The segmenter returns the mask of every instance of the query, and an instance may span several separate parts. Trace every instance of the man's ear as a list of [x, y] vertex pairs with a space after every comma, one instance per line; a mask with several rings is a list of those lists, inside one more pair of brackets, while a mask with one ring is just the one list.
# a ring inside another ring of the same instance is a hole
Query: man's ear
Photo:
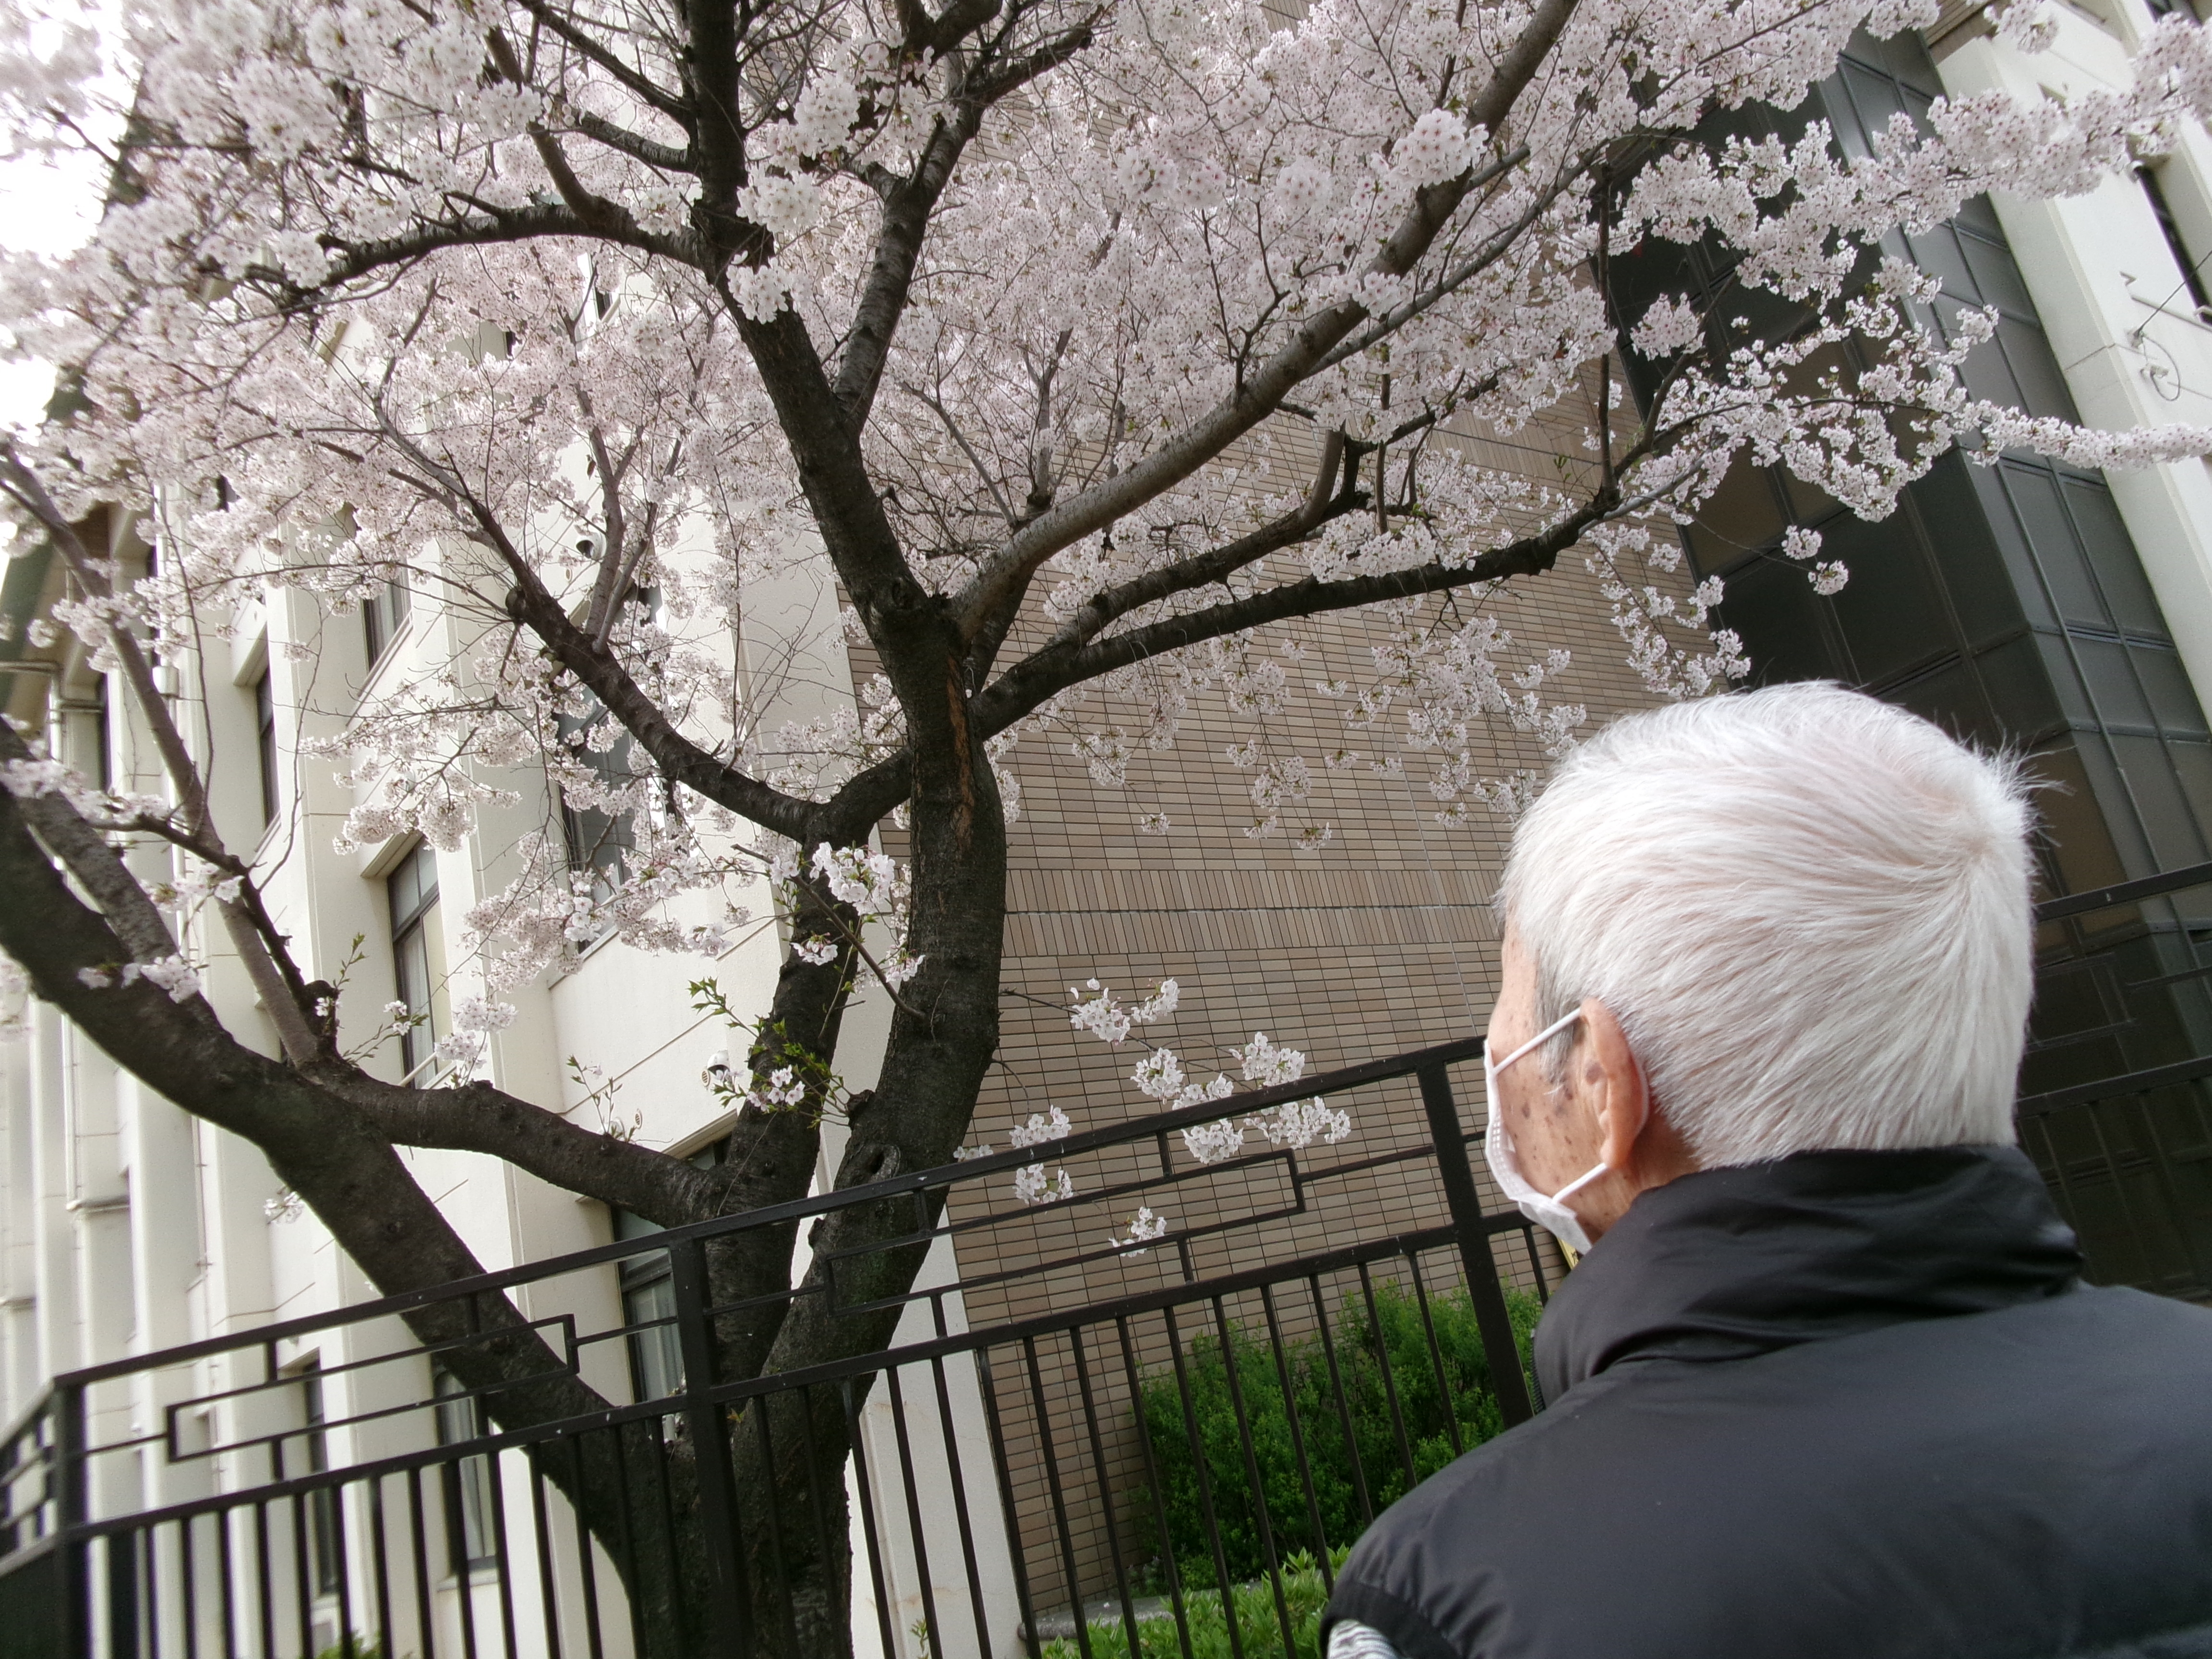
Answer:
[[1581, 1004], [1583, 1040], [1571, 1062], [1584, 1069], [1578, 1079], [1600, 1121], [1601, 1163], [1616, 1172], [1629, 1172], [1635, 1164], [1638, 1143], [1652, 1120], [1648, 1080], [1615, 1015], [1602, 1003], [1593, 999]]

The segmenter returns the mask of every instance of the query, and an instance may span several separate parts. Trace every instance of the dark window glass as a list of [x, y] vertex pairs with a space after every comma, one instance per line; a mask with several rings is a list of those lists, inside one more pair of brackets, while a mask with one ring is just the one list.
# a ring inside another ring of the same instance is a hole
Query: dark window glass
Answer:
[[421, 1085], [433, 1081], [431, 1062], [438, 1040], [450, 1030], [447, 1012], [447, 974], [440, 915], [435, 854], [427, 844], [417, 843], [387, 878], [397, 997], [416, 1022], [399, 1036], [403, 1076]]
[[2061, 497], [2057, 479], [2043, 465], [2005, 463], [2000, 470], [2010, 502], [2026, 534], [2033, 561], [2064, 623], [2105, 632], [2114, 631], [2114, 621], [2106, 611]]
[[1763, 288], [1733, 290], [1728, 297], [1724, 313], [1735, 325], [1735, 337], [1740, 340], [1785, 340], [1801, 332], [1813, 319], [1808, 308]]
[[1823, 556], [1840, 560], [1850, 572], [1850, 583], [1830, 603], [1843, 633], [1859, 684], [1877, 684], [1958, 648], [1935, 574], [1910, 522], [1897, 514], [1876, 525], [1845, 516], [1824, 527]]
[[[644, 1250], [623, 1261], [622, 1287], [625, 1324], [631, 1327], [627, 1340], [634, 1401], [640, 1403], [675, 1395], [683, 1389], [684, 1374], [679, 1332], [674, 1322], [676, 1306], [669, 1258], [664, 1250]], [[624, 1210], [613, 1212], [614, 1236], [622, 1241], [645, 1238], [663, 1231], [659, 1224]], [[696, 1167], [709, 1170], [722, 1162], [729, 1144], [723, 1139], [691, 1155], [689, 1161]]]
[[1949, 225], [1939, 225], [1923, 234], [1911, 236], [1906, 240], [1913, 264], [1942, 279], [1944, 294], [1971, 304], [1986, 302], [1984, 295], [1970, 267], [1956, 232]]
[[[459, 1542], [461, 1562], [469, 1570], [495, 1564], [496, 1556], [493, 1484], [495, 1475], [491, 1456], [479, 1454], [442, 1465], [448, 1518], [458, 1513], [460, 1524]], [[459, 1378], [440, 1367], [434, 1374], [438, 1443], [443, 1446], [465, 1444], [485, 1437], [489, 1431], [479, 1398], [468, 1394]]]
[[[2024, 393], [1998, 339], [1993, 337], [1972, 348], [1960, 371], [1967, 390], [1974, 398], [2006, 406], [2025, 407]], [[1959, 334], [1958, 317], [1972, 302], [1948, 293], [1938, 296], [1933, 304], [1940, 330], [1947, 340], [1956, 341]]]
[[2066, 721], [2075, 726], [2094, 728], [2098, 721], [2074, 650], [2075, 640], [2070, 636], [2038, 631], [2034, 637]]
[[2116, 733], [2109, 739], [2132, 793], [2150, 842], [2154, 870], [2174, 870], [2206, 860], [2206, 844], [2178, 780], [2166, 746], [2158, 738]]
[[2033, 770], [2046, 785], [2036, 793], [2039, 816], [2051, 856], [2059, 872], [2061, 891], [2081, 892], [2118, 883], [2130, 873], [2122, 861], [2087, 769], [2074, 740], [2069, 736], [2032, 756]]
[[665, 1255], [651, 1257], [649, 1267], [625, 1268], [623, 1291], [624, 1322], [634, 1328], [629, 1338], [629, 1351], [635, 1400], [640, 1402], [673, 1395], [682, 1388], [684, 1374], [679, 1333], [672, 1322], [676, 1310], [672, 1285]]
[[[625, 878], [624, 855], [636, 846], [634, 817], [629, 811], [610, 811], [605, 806], [564, 795], [562, 805], [563, 824], [571, 869], [590, 877], [595, 895], [603, 897], [621, 885]], [[558, 726], [561, 740], [571, 757], [594, 773], [599, 785], [610, 788], [626, 787], [635, 781], [629, 765], [634, 739], [595, 701], [591, 712], [581, 716], [561, 715]]]
[[1810, 678], [1851, 679], [1848, 668], [1837, 659], [1829, 644], [1829, 629], [1820, 611], [1828, 604], [1813, 592], [1803, 568], [1778, 560], [1760, 560], [1729, 575], [1718, 621], [1738, 632], [1752, 660], [1753, 683], [1762, 685]]
[[2168, 741], [2167, 749], [2180, 787], [2199, 824], [2212, 823], [2212, 746], [2201, 742]]
[[2056, 627], [2057, 619], [2013, 507], [2004, 479], [2004, 469], [1971, 464], [1954, 454], [1938, 463], [1938, 470], [1954, 465], [1965, 480], [2008, 575], [2007, 587], [2030, 626]]
[[[342, 1563], [338, 1496], [336, 1488], [319, 1487], [309, 1494], [307, 1504], [311, 1559], [316, 1594], [334, 1595], [338, 1590]], [[319, 1361], [309, 1361], [301, 1373], [304, 1414], [308, 1431], [304, 1437], [308, 1471], [319, 1474], [329, 1469], [324, 1386]]]
[[1980, 645], [2017, 631], [2026, 619], [1970, 476], [1970, 464], [1954, 450], [1941, 459], [1929, 474], [1909, 489], [1897, 520], [1901, 528], [1917, 520], [1936, 562], [1958, 624], [1968, 645]]
[[1750, 551], [1772, 544], [1781, 534], [1787, 523], [1776, 497], [1771, 471], [1740, 459], [1729, 470], [1711, 499], [1700, 508], [1691, 532], [1694, 541], [1693, 556], [1700, 573], [1712, 574], [1728, 569]]
[[2063, 495], [2109, 614], [2122, 630], [2136, 635], [2162, 639], [2169, 638], [2160, 611], [2110, 489], [2101, 480], [2069, 477], [2063, 480]]
[[2142, 877], [2168, 866], [2158, 863], [2145, 825], [2140, 802], [2128, 787], [2109, 738], [2093, 728], [2076, 732], [2075, 749], [2111, 834], [2118, 856], [2129, 877]]
[[2178, 269], [2182, 283], [2199, 313], [2212, 312], [2212, 298], [2209, 296], [2201, 268], [2206, 256], [2192, 256], [2186, 246], [2177, 220], [2154, 167], [2139, 166], [2136, 177]]
[[1976, 286], [1984, 303], [1992, 304], [2028, 320], [2035, 319], [2037, 313], [2018, 266], [2007, 245], [1987, 235], [1975, 235], [1960, 228], [1958, 236], [1959, 245], [1972, 272]]
[[2151, 711], [2125, 646], [2117, 641], [2075, 635], [2070, 641], [2099, 714], [2107, 726], [2126, 726], [2147, 732], [2154, 726]]
[[1884, 118], [1884, 106], [1901, 107], [1886, 81], [1846, 61], [1838, 75], [1826, 86], [1826, 102], [1838, 144], [1848, 156], [1857, 157], [1870, 154], [1869, 126], [1878, 128]]
[[2040, 326], [2012, 316], [2001, 315], [1994, 343], [2002, 347], [2014, 378], [2021, 388], [2021, 407], [2031, 415], [2071, 420], [2077, 419], [2077, 411], [2058, 363]]
[[1963, 204], [1954, 222], [1964, 230], [2000, 243], [2005, 240], [2002, 229], [1990, 198], [1984, 195], [1977, 195]]
[[2037, 636], [2023, 635], [1978, 654], [1974, 664], [1999, 721], [2005, 741], [2035, 742], [2046, 737], [2063, 722], [2051, 675], [2042, 661]]
[[1802, 525], [1816, 526], [1840, 510], [1840, 505], [1820, 487], [1800, 479], [1784, 468], [1776, 470], [1796, 522]]
[[270, 669], [265, 665], [254, 684], [259, 783], [264, 825], [274, 822], [278, 811], [278, 756], [275, 712]]
[[94, 712], [96, 724], [100, 784], [103, 789], [112, 789], [114, 785], [113, 763], [109, 721], [108, 678], [103, 674], [96, 682], [96, 707]]
[[402, 630], [410, 611], [410, 591], [403, 582], [391, 581], [369, 599], [363, 607], [368, 660], [374, 665]]
[[2154, 722], [2161, 732], [2171, 735], [2204, 736], [2209, 728], [2199, 701], [2176, 651], [2158, 645], [2132, 641], [2126, 648], [2148, 697]]
[[1965, 741], [1994, 744], [2002, 738], [1972, 664], [1955, 657], [1887, 690], [1886, 699], [1918, 714]]

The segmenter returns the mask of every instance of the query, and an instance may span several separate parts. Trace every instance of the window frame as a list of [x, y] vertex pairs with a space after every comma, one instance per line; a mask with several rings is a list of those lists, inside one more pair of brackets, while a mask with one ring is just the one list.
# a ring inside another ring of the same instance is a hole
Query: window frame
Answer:
[[[434, 853], [425, 842], [417, 841], [392, 868], [385, 879], [393, 963], [395, 999], [406, 1005], [410, 1014], [423, 1015], [422, 1021], [398, 1032], [403, 1081], [425, 1087], [435, 1079], [436, 1042], [447, 1032], [439, 1017], [442, 992], [439, 971], [443, 953], [441, 937], [434, 943], [428, 930], [435, 925], [441, 896]], [[410, 996], [407, 979], [418, 943], [422, 983], [420, 1001]], [[403, 907], [397, 884], [411, 872], [416, 878], [414, 897]]]
[[276, 821], [281, 804], [279, 788], [279, 763], [270, 664], [264, 660], [253, 688], [260, 794], [264, 830]]
[[[500, 1564], [500, 1523], [503, 1512], [496, 1492], [497, 1474], [492, 1454], [480, 1453], [441, 1462], [441, 1484], [447, 1504], [448, 1554], [456, 1573], [466, 1576], [497, 1569]], [[432, 1363], [432, 1403], [437, 1445], [442, 1447], [468, 1443], [490, 1434], [481, 1400], [445, 1366]], [[452, 1529], [450, 1517], [458, 1511], [460, 1520], [458, 1538]]]
[[404, 634], [411, 610], [411, 592], [403, 580], [386, 580], [381, 591], [373, 595], [363, 603], [364, 631], [368, 665], [374, 669]]
[[[343, 1575], [343, 1516], [337, 1487], [324, 1486], [309, 1492], [306, 1506], [310, 1575], [316, 1599], [337, 1595]], [[327, 1416], [322, 1364], [319, 1353], [302, 1362], [295, 1371], [302, 1392], [303, 1442], [309, 1474], [328, 1472]]]

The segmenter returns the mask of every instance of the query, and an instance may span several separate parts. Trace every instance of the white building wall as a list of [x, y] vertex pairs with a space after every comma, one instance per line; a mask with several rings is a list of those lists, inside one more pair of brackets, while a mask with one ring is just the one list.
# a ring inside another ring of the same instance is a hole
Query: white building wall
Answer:
[[[0, 1047], [0, 1414], [13, 1421], [58, 1372], [373, 1300], [374, 1293], [313, 1217], [298, 1212], [257, 1149], [147, 1091], [46, 1006], [33, 1007], [26, 1041]], [[356, 797], [307, 746], [339, 736], [364, 696], [470, 659], [481, 626], [416, 592], [401, 638], [371, 665], [359, 614], [334, 615], [295, 588], [227, 619], [234, 635], [169, 675], [179, 721], [204, 766], [217, 828], [233, 851], [255, 854], [268, 902], [307, 978], [344, 979], [340, 1046], [375, 1024], [396, 991], [384, 878], [412, 848], [411, 838], [343, 854], [332, 844]], [[483, 1073], [501, 1089], [602, 1127], [566, 1065], [570, 1057], [620, 1083], [611, 1118], [647, 1146], [690, 1147], [712, 1135], [722, 1109], [700, 1077], [711, 1054], [744, 1049], [744, 1037], [692, 1008], [686, 981], [711, 974], [738, 1010], [766, 1010], [782, 947], [764, 884], [748, 901], [758, 921], [714, 963], [647, 954], [607, 938], [565, 973], [498, 994], [518, 1014], [491, 1042]], [[489, 1270], [606, 1243], [609, 1212], [480, 1154], [423, 1149], [402, 1155]], [[768, 731], [850, 705], [854, 687], [826, 560], [750, 593], [740, 660]], [[561, 831], [543, 775], [526, 769], [485, 780], [520, 796], [436, 859], [453, 1004], [487, 988], [459, 950], [465, 915], [514, 878], [525, 834]], [[105, 1471], [95, 1511], [162, 1504], [268, 1479], [267, 1452], [249, 1449], [176, 1463], [152, 1450]], [[396, 1320], [281, 1345], [284, 1370], [319, 1362], [332, 1419], [395, 1403], [389, 1367], [347, 1375], [341, 1367], [409, 1345]], [[95, 1440], [159, 1430], [167, 1404], [260, 1380], [252, 1352], [98, 1391]], [[1017, 1615], [973, 1382], [957, 1391], [958, 1429], [1000, 1629], [975, 1650], [1004, 1646]], [[274, 1054], [276, 1035], [219, 927], [201, 927], [189, 942], [212, 1003], [240, 1039]], [[289, 1389], [191, 1413], [178, 1431], [188, 1449], [296, 1425]], [[53, 678], [48, 710], [69, 760], [97, 775], [96, 680], [79, 660]], [[528, 1317], [573, 1313], [587, 1331], [623, 1322], [617, 1275], [608, 1269], [529, 1289], [520, 1299]], [[855, 1090], [872, 1084], [888, 1030], [889, 1003], [879, 992], [849, 1013], [839, 1069]], [[161, 789], [155, 754], [119, 697], [104, 711], [118, 787]], [[407, 1450], [426, 1431], [420, 1413], [332, 1432], [333, 1463]], [[266, 672], [276, 708], [281, 778], [276, 819], [263, 824], [252, 690]], [[587, 1350], [586, 1380], [618, 1402], [631, 1388], [620, 1342]], [[516, 1571], [518, 1653], [544, 1651], [533, 1565]], [[920, 1603], [910, 1547], [891, 1564], [902, 1652]], [[501, 1470], [510, 1526], [526, 1540], [531, 1499], [526, 1464], [509, 1457]], [[495, 1590], [482, 1583], [470, 1590], [480, 1653], [500, 1652]], [[889, 1419], [870, 1409], [866, 1461], [882, 1480], [896, 1463]], [[931, 1562], [940, 1599], [966, 1601], [964, 1565], [939, 1553]], [[439, 1589], [436, 1616], [458, 1639], [459, 1586]], [[577, 1593], [574, 1540], [562, 1539], [557, 1594]], [[815, 1188], [826, 1190], [842, 1146], [826, 1135]], [[855, 1573], [861, 1629], [875, 1628], [866, 1567]], [[397, 1043], [386, 1042], [370, 1068], [398, 1081]], [[334, 1611], [317, 1609], [317, 1641], [337, 1639]], [[931, 1258], [930, 1273], [952, 1278], [949, 1249]], [[617, 1581], [600, 1559], [602, 1593]]]
[[[2212, 320], [2198, 316], [2183, 274], [2142, 189], [2130, 179], [2110, 179], [2086, 196], [2036, 203], [1999, 193], [1993, 203], [2085, 424], [2108, 431], [2172, 422], [2212, 425]], [[2197, 460], [2106, 475], [2193, 684], [2212, 688], [2212, 470]], [[1987, 33], [1938, 45], [1939, 72], [1954, 97], [2000, 89], [2015, 97], [2069, 99], [2127, 82], [2133, 51], [2154, 21], [2143, 0], [2096, 0], [2095, 8], [2066, 3], [2049, 8], [2057, 32], [2049, 51], [2026, 56]], [[2156, 163], [2157, 176], [2193, 261], [2212, 257], [2212, 140], [2200, 126], [2182, 130], [2175, 152]]]

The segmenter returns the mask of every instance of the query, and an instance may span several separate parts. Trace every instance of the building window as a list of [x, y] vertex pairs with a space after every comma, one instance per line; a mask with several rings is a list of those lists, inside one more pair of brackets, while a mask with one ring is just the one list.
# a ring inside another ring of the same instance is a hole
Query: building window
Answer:
[[[465, 1571], [495, 1565], [496, 1557], [492, 1457], [481, 1454], [460, 1458], [443, 1466], [447, 1517], [459, 1516], [457, 1566]], [[479, 1398], [467, 1393], [461, 1381], [441, 1367], [434, 1372], [437, 1439], [441, 1446], [462, 1445], [483, 1438], [489, 1433]]]
[[594, 698], [587, 714], [559, 716], [558, 736], [568, 757], [587, 775], [564, 786], [562, 790], [563, 827], [571, 869], [587, 878], [594, 897], [604, 898], [621, 885], [625, 877], [624, 859], [636, 844], [634, 811], [613, 807], [609, 792], [628, 788], [636, 781], [629, 765], [634, 739]]
[[258, 740], [260, 792], [264, 826], [276, 819], [278, 806], [278, 757], [273, 694], [270, 668], [265, 664], [254, 685], [255, 711]]
[[[338, 1490], [326, 1486], [310, 1492], [307, 1504], [311, 1560], [315, 1593], [319, 1595], [334, 1595], [338, 1591], [342, 1561]], [[325, 1402], [319, 1359], [310, 1359], [300, 1372], [304, 1415], [307, 1431], [304, 1437], [308, 1472], [318, 1474], [329, 1470]]]
[[403, 582], [395, 580], [388, 582], [363, 605], [368, 662], [374, 665], [403, 630], [410, 611], [410, 591]]
[[417, 843], [387, 878], [397, 997], [415, 1021], [399, 1037], [403, 1075], [406, 1080], [424, 1085], [433, 1080], [429, 1069], [439, 1040], [451, 1030], [447, 1012], [447, 969], [441, 923], [435, 856], [428, 844]]
[[2191, 257], [2170, 203], [2154, 168], [2143, 165], [2136, 170], [2141, 186], [2166, 244], [2181, 272], [2183, 280], [2198, 315], [2212, 322], [2212, 295], [2209, 295], [2201, 269], [2205, 256]]
[[[672, 1395], [682, 1389], [684, 1376], [679, 1332], [673, 1322], [676, 1309], [669, 1261], [665, 1251], [649, 1251], [626, 1260], [622, 1266], [622, 1296], [634, 1401], [640, 1403]], [[624, 1239], [645, 1237], [661, 1229], [626, 1212], [617, 1212], [617, 1236]]]
[[[669, 1255], [665, 1250], [644, 1250], [622, 1263], [622, 1292], [634, 1401], [639, 1403], [670, 1396], [682, 1390], [684, 1376]], [[613, 1216], [616, 1238], [625, 1241], [645, 1238], [665, 1230], [656, 1224], [627, 1211], [616, 1210]], [[689, 1157], [694, 1167], [709, 1170], [726, 1161], [729, 1143], [726, 1136]]]

